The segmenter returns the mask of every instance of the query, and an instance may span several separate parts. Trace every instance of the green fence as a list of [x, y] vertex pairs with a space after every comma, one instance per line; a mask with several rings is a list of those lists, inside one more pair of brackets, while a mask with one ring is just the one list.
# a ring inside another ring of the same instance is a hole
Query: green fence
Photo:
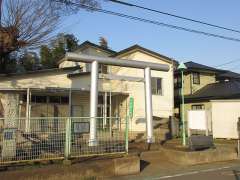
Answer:
[[0, 119], [0, 165], [15, 162], [58, 159], [98, 155], [104, 155], [116, 153], [126, 153], [127, 149], [127, 141], [125, 141], [126, 129], [125, 121], [121, 121], [121, 118], [109, 117], [105, 118], [101, 117], [97, 117], [97, 140], [98, 142], [96, 146], [89, 146], [90, 117], [40, 117], [28, 119], [24, 118], [16, 119], [14, 126], [9, 126], [4, 123], [4, 119]]

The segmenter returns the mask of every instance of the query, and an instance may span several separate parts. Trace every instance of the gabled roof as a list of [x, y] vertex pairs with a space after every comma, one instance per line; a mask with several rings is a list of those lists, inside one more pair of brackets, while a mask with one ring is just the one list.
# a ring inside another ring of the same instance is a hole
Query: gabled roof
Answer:
[[79, 49], [87, 47], [91, 46], [89, 47], [94, 47], [101, 50], [111, 54], [115, 54], [117, 52], [110, 49], [96, 44], [89, 41], [86, 41], [84, 42], [83, 43], [79, 45]]
[[208, 71], [219, 72], [219, 69], [218, 69], [208, 66], [201, 64], [191, 61], [184, 63], [188, 70], [204, 70]]
[[[89, 47], [93, 47], [102, 51], [103, 51], [110, 54], [108, 55], [110, 56], [116, 54], [116, 51], [114, 51], [108, 48], [106, 48], [102, 46], [96, 44], [89, 41], [86, 41], [81, 44], [79, 46], [74, 52], [76, 52], [76, 53], [85, 48]], [[57, 63], [58, 64], [63, 63], [61, 62], [65, 61], [65, 57], [61, 58]]]
[[225, 82], [220, 82], [209, 84], [197, 91], [193, 94], [188, 96], [186, 96], [186, 102], [197, 101], [201, 100], [205, 100], [224, 99], [229, 99], [240, 98], [240, 81], [223, 81]]
[[48, 73], [56, 73], [68, 71], [74, 71], [82, 68], [78, 66], [76, 66], [72, 67], [58, 68], [46, 69], [31, 71], [21, 72], [4, 74], [0, 74], [0, 76], [1, 78], [6, 77], [11, 77], [25, 75], [39, 74]]
[[119, 56], [123, 54], [127, 53], [131, 51], [136, 51], [138, 50], [149, 53], [150, 54], [154, 55], [161, 58], [167, 62], [169, 63], [173, 63], [176, 64], [177, 62], [171, 58], [168, 57], [164, 55], [158, 53], [149, 49], [143, 47], [139, 45], [136, 44], [120, 51], [113, 55], [113, 57]]
[[217, 78], [221, 79], [222, 78], [236, 79], [240, 79], [240, 74], [238, 73], [226, 70], [223, 70], [219, 75], [218, 73]]

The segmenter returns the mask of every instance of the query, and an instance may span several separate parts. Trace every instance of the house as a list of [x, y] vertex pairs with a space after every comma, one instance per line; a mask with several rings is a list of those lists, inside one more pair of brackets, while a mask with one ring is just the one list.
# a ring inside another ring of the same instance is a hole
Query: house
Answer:
[[[185, 65], [187, 68], [184, 72], [184, 88], [183, 86], [184, 93], [183, 91], [184, 96], [186, 96], [194, 94], [195, 92], [208, 84], [210, 84], [216, 82], [216, 76], [219, 72], [219, 70], [214, 68], [197, 63], [190, 61], [191, 62], [186, 62]], [[181, 82], [181, 75], [179, 71], [175, 69], [174, 76], [174, 92], [175, 112], [176, 116], [179, 116], [180, 110], [180, 103], [181, 105], [180, 98], [180, 91], [182, 87]]]
[[[208, 112], [212, 127], [213, 136], [216, 138], [237, 138], [237, 128], [236, 128], [238, 117], [240, 117], [240, 113], [238, 111], [239, 107], [240, 89], [240, 74], [226, 70], [218, 69], [193, 62], [188, 62], [184, 64], [188, 67], [184, 73], [184, 85], [185, 107], [184, 105], [185, 113], [185, 120], [188, 121], [188, 111], [193, 110], [204, 110]], [[181, 103], [179, 99], [179, 89], [181, 88], [179, 72], [175, 72], [175, 103], [176, 111], [174, 112], [179, 112], [180, 107]]]
[[[41, 70], [31, 72], [2, 75], [0, 81], [1, 100], [4, 117], [12, 117], [24, 120], [24, 127], [26, 127], [25, 119], [50, 117], [54, 117], [53, 129], [59, 129], [59, 124], [58, 117], [84, 117], [89, 118], [90, 78], [90, 65], [85, 63], [71, 62], [64, 59], [59, 61], [59, 67], [55, 69]], [[134, 100], [134, 113], [129, 125], [131, 131], [142, 132], [146, 129], [145, 117], [144, 78], [143, 70], [123, 67], [100, 65], [99, 70], [99, 79], [98, 116], [106, 119], [110, 117], [118, 118], [123, 125], [128, 114], [129, 102], [131, 96]], [[138, 45], [135, 45], [118, 52], [109, 49], [87, 41], [82, 43], [76, 53], [88, 54], [89, 55], [105, 57], [114, 57], [122, 59], [135, 60], [165, 64], [169, 65], [171, 71], [165, 72], [152, 71], [153, 116], [156, 121], [162, 118], [168, 118], [173, 116], [174, 103], [173, 68], [175, 61], [167, 57]], [[44, 129], [44, 121], [41, 125], [40, 129]], [[9, 101], [11, 98], [11, 104]]]
[[[187, 68], [184, 72], [184, 88], [183, 86], [184, 91], [183, 93], [185, 97], [195, 94], [196, 92], [204, 87], [209, 84], [220, 82], [228, 81], [237, 80], [240, 78], [240, 74], [233, 72], [225, 70], [215, 68], [197, 63], [191, 61], [189, 62], [184, 63]], [[180, 99], [181, 79], [180, 71], [176, 70], [175, 69], [174, 76], [174, 85], [175, 111], [178, 115], [179, 111]], [[193, 109], [197, 108], [201, 108], [199, 107], [193, 105]]]

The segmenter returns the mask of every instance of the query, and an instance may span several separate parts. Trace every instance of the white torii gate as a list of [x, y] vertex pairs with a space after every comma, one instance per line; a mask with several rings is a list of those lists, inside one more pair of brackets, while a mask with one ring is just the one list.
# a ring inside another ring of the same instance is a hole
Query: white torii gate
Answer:
[[169, 65], [148, 62], [122, 59], [106, 57], [100, 57], [80, 54], [72, 53], [67, 53], [65, 57], [68, 61], [91, 63], [91, 79], [90, 102], [90, 132], [89, 145], [92, 146], [96, 146], [97, 144], [97, 138], [96, 119], [97, 115], [98, 95], [98, 67], [99, 63], [101, 64], [117, 66], [126, 67], [136, 68], [140, 69], [144, 69], [145, 85], [145, 98], [146, 104], [145, 102], [147, 129], [147, 143], [152, 143], [154, 140], [153, 134], [152, 111], [152, 103], [151, 80], [151, 70], [164, 71], [169, 71]]

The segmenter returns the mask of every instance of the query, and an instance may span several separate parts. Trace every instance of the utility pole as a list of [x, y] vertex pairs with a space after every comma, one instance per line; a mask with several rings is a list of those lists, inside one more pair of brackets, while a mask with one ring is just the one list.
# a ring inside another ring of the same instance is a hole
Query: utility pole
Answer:
[[180, 64], [177, 69], [181, 72], [181, 113], [182, 129], [182, 145], [185, 146], [186, 146], [186, 135], [185, 120], [185, 115], [184, 100], [184, 90], [183, 92], [184, 88], [184, 73], [182, 72], [188, 68], [183, 64], [185, 63], [180, 63]]
[[0, 0], [0, 28], [1, 26], [2, 22], [1, 24], [2, 16], [2, 8], [3, 0]]
[[[0, 0], [0, 51], [3, 52], [3, 35], [1, 34], [2, 32], [2, 8], [3, 0]], [[0, 62], [3, 61], [3, 58], [1, 54], [0, 55]]]

